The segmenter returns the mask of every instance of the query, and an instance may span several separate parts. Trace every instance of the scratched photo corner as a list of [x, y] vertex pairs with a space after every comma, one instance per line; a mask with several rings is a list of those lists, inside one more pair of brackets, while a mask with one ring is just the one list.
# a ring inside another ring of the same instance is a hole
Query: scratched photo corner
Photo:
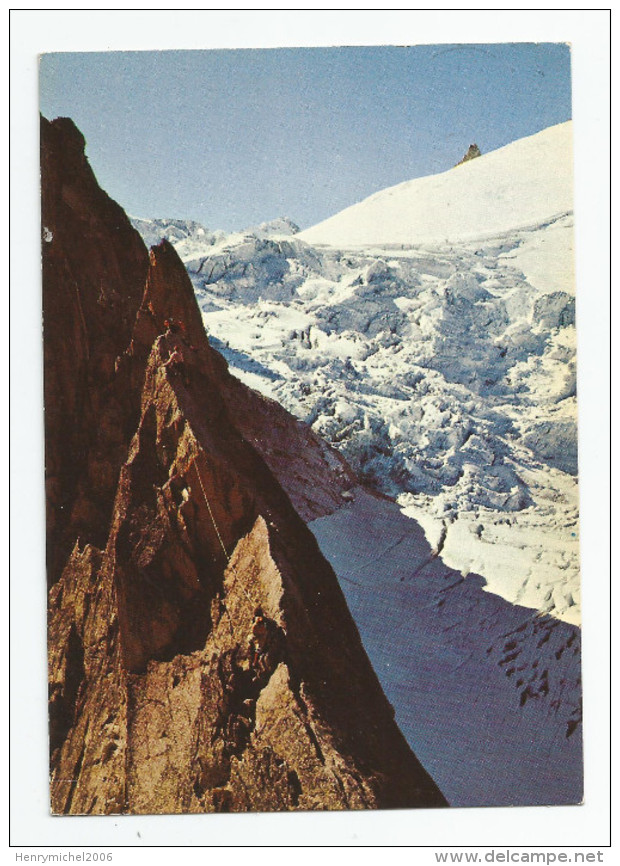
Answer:
[[571, 59], [568, 44], [492, 43], [331, 48], [55, 53], [40, 56], [41, 219], [47, 547], [50, 801], [55, 816], [578, 805], [583, 798]]

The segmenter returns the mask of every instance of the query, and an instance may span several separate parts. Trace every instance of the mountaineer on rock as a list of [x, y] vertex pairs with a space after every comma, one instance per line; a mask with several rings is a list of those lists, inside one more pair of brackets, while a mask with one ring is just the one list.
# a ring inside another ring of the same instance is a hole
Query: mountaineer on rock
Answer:
[[174, 369], [184, 363], [184, 359], [180, 350], [178, 347], [175, 347], [171, 353], [167, 361], [163, 363], [163, 367], [167, 367], [169, 366]]
[[166, 328], [166, 336], [169, 336], [171, 334], [177, 334], [180, 332], [185, 332], [186, 330], [184, 323], [171, 317], [164, 320], [164, 324]]
[[266, 619], [263, 614], [262, 608], [259, 606], [255, 609], [252, 630], [252, 639], [251, 644], [253, 651], [252, 666], [257, 667], [261, 657], [265, 651], [268, 643], [269, 632]]

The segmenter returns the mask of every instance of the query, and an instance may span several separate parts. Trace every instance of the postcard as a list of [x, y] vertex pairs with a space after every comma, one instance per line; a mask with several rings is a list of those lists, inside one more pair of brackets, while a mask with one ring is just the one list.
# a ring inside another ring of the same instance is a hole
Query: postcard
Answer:
[[570, 46], [546, 42], [237, 50], [44, 53], [40, 66], [50, 765], [50, 809], [57, 815], [160, 814], [570, 805], [583, 800], [575, 290]]

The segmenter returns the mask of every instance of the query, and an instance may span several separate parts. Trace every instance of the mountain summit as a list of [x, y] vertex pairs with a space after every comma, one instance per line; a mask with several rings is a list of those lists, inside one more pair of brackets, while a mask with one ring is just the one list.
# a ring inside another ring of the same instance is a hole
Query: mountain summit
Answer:
[[[123, 211], [99, 187], [84, 155], [84, 140], [70, 120], [62, 119], [41, 125], [47, 501], [48, 522], [50, 751], [52, 812], [66, 814], [148, 813], [443, 806], [445, 799], [404, 740], [369, 661], [334, 574], [290, 499], [309, 513], [326, 513], [351, 481], [346, 465], [289, 415], [231, 378], [225, 361], [208, 343], [190, 280], [175, 250], [165, 239], [148, 252]], [[286, 492], [274, 474], [289, 475]], [[323, 487], [317, 498], [301, 488]], [[287, 467], [287, 449], [299, 452]]]
[[482, 155], [480, 150], [477, 144], [472, 143], [463, 157], [456, 165], [460, 165], [471, 160], [479, 157]]

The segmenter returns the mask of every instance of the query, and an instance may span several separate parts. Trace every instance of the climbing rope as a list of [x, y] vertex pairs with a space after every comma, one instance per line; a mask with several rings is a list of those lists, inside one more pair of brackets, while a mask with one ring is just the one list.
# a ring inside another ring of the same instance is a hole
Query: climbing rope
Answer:
[[[194, 455], [194, 463], [200, 486], [209, 514], [214, 529], [228, 565], [232, 573], [233, 578], [227, 595], [230, 596], [237, 582], [238, 574], [237, 570], [231, 562], [231, 557], [228, 553], [225, 546], [212, 508], [203, 483], [198, 462], [198, 454]], [[220, 603], [227, 616], [231, 634], [234, 638], [235, 632], [233, 618], [224, 598], [220, 596]], [[251, 607], [254, 603], [251, 597], [241, 581], [239, 585]], [[253, 645], [256, 653], [256, 645], [251, 642], [250, 649]]]
[[196, 470], [201, 489], [206, 503], [213, 526], [227, 562], [230, 563], [230, 557], [228, 554], [220, 533], [208, 498], [205, 491], [198, 466], [196, 461]]

